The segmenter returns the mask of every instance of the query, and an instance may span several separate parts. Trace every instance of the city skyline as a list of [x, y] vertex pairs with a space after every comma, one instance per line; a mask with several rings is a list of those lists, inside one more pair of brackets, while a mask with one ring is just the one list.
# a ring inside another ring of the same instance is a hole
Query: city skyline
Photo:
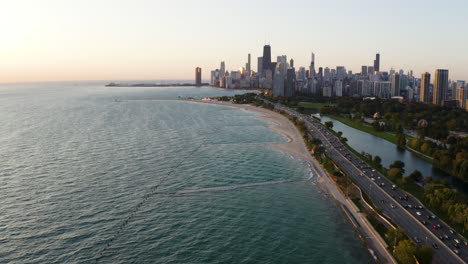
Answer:
[[241, 0], [233, 4], [226, 4], [208, 0], [195, 3], [179, 1], [98, 1], [31, 1], [21, 0], [4, 4], [0, 14], [0, 31], [2, 38], [0, 45], [0, 82], [107, 80], [152, 80], [193, 79], [193, 70], [196, 66], [204, 69], [202, 79], [209, 80], [209, 69], [217, 67], [220, 61], [225, 61], [227, 71], [244, 67], [247, 54], [252, 56], [252, 69], [257, 69], [257, 58], [262, 56], [263, 44], [271, 44], [271, 60], [285, 53], [294, 60], [297, 68], [310, 66], [310, 53], [315, 52], [315, 68], [345, 66], [348, 71], [359, 72], [362, 65], [373, 66], [376, 53], [381, 53], [380, 70], [413, 70], [415, 76], [438, 69], [449, 69], [451, 80], [468, 80], [468, 51], [464, 47], [468, 40], [468, 32], [462, 25], [468, 24], [468, 17], [452, 15], [462, 10], [468, 10], [468, 4], [463, 1], [446, 1], [442, 3], [434, 1], [393, 1], [391, 5], [366, 1], [351, 3], [344, 1], [325, 3], [318, 1], [299, 1], [283, 6], [280, 1], [260, 1], [253, 3]]

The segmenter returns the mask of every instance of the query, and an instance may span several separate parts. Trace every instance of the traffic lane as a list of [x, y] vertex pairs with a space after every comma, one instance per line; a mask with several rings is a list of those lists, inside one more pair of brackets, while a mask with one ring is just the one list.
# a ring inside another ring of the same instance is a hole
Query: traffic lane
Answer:
[[[380, 201], [386, 199], [385, 193], [381, 190], [374, 187], [375, 191], [371, 191], [370, 196], [374, 203], [378, 205], [376, 206], [381, 209], [383, 213], [392, 219], [394, 223], [402, 227], [408, 235], [408, 236], [414, 240], [414, 237], [418, 237], [420, 239], [423, 237], [428, 237], [422, 228], [413, 220], [409, 217], [406, 216], [402, 209], [398, 210], [392, 209], [387, 201], [386, 206], [375, 201]], [[435, 256], [434, 260], [438, 259], [439, 260], [443, 260], [445, 255], [442, 251], [439, 253], [434, 254], [439, 256]], [[433, 240], [428, 238], [427, 245], [431, 245]]]
[[[314, 128], [322, 132], [322, 133], [318, 133], [317, 134], [321, 139], [322, 140], [328, 141], [329, 145], [325, 148], [329, 150], [329, 151], [334, 150], [331, 148], [326, 148], [334, 145], [330, 141], [337, 141], [332, 139], [330, 133], [325, 131], [324, 129], [317, 129], [318, 128], [311, 126], [313, 127], [309, 127], [310, 123], [309, 121], [307, 125], [309, 129], [310, 129]], [[363, 163], [362, 160], [359, 164], [359, 159], [356, 158], [354, 164], [358, 166]], [[415, 222], [418, 222], [414, 220], [410, 220], [412, 224], [420, 224]], [[424, 228], [424, 226], [423, 225], [422, 227], [423, 233], [428, 231]], [[406, 217], [409, 212], [405, 212], [402, 217]], [[322, 134], [323, 132], [325, 132], [327, 136], [325, 136]], [[386, 191], [382, 191], [381, 194], [386, 193]], [[421, 225], [415, 225], [417, 226], [421, 229]], [[391, 183], [390, 181], [387, 182]], [[437, 239], [437, 238], [438, 237], [434, 238]], [[446, 248], [445, 248], [446, 250], [448, 249]], [[335, 143], [336, 146], [336, 142]]]
[[[384, 214], [388, 215], [395, 223], [403, 228], [410, 237], [414, 242], [416, 236], [419, 240], [421, 236], [422, 237], [431, 237], [430, 241], [436, 240], [439, 238], [430, 236], [430, 232], [416, 220], [416, 221], [409, 216], [410, 212], [401, 210], [397, 212], [383, 208], [376, 203], [376, 201], [380, 201], [388, 199], [388, 193], [384, 190], [378, 186], [374, 186], [375, 190], [370, 192], [370, 196], [376, 206], [382, 210]], [[374, 181], [370, 181], [366, 178], [360, 177], [355, 177], [359, 173], [359, 169], [354, 168], [349, 168], [346, 165], [346, 170], [350, 170], [347, 174], [353, 177], [361, 187], [364, 184], [376, 185]], [[449, 249], [443, 247], [442, 250], [435, 252], [436, 257], [434, 258], [437, 259], [444, 260], [444, 256], [450, 256], [451, 253]], [[339, 156], [336, 151], [330, 150], [331, 157]], [[428, 238], [428, 245], [431, 245]]]

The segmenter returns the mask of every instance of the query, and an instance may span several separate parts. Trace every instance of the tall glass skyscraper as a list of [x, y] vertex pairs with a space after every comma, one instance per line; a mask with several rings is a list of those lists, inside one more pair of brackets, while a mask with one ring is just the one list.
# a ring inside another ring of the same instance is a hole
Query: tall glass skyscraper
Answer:
[[265, 45], [263, 49], [263, 53], [262, 70], [262, 76], [265, 76], [265, 72], [269, 69], [271, 70], [271, 49], [270, 45]]

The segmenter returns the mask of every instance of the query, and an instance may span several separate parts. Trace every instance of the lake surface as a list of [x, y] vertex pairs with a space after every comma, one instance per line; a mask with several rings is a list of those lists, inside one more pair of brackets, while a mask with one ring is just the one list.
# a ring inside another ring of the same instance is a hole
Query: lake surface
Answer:
[[43, 83], [0, 86], [0, 163], [0, 263], [274, 263], [370, 263], [371, 256], [335, 203], [322, 195], [307, 165], [302, 161], [271, 147], [269, 142], [286, 142], [285, 138], [264, 127], [268, 124], [255, 118], [255, 114], [229, 107], [173, 101], [161, 101], [144, 99], [231, 95], [242, 92], [208, 88], [183, 87], [173, 88], [107, 88], [98, 83]]
[[377, 155], [381, 157], [383, 166], [387, 167], [395, 161], [400, 160], [405, 163], [405, 175], [410, 175], [413, 171], [418, 170], [426, 177], [432, 176], [433, 178], [440, 179], [446, 179], [458, 190], [468, 194], [468, 184], [461, 181], [436, 168], [433, 168], [432, 164], [425, 161], [412, 152], [399, 148], [394, 144], [388, 141], [346, 125], [328, 116], [323, 116], [321, 120], [322, 124], [328, 121], [333, 121], [333, 130], [343, 132], [343, 136], [348, 139], [348, 145], [360, 153], [364, 151], [365, 152], [375, 156]]

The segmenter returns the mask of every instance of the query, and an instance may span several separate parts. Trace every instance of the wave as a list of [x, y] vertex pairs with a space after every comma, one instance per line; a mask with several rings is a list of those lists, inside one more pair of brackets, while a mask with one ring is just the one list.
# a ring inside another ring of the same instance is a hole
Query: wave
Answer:
[[195, 189], [191, 189], [178, 191], [173, 194], [177, 195], [180, 195], [197, 193], [208, 192], [215, 192], [228, 191], [235, 190], [243, 188], [247, 188], [263, 186], [275, 185], [294, 182], [293, 180], [281, 180], [279, 181], [272, 181], [268, 182], [252, 183], [242, 184], [226, 186], [216, 187], [207, 188]]

